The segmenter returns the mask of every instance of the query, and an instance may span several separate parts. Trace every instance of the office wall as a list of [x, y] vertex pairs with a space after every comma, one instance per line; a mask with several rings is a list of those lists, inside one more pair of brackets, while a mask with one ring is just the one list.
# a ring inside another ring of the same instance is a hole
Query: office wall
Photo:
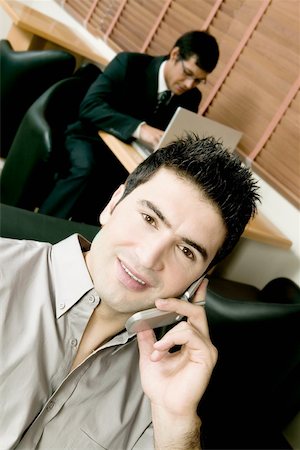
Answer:
[[7, 35], [9, 31], [11, 24], [11, 20], [7, 13], [0, 7], [0, 39], [5, 38]]
[[[258, 287], [261, 287], [274, 277], [283, 276], [290, 278], [300, 285], [300, 212], [284, 198], [265, 182], [257, 176], [258, 182], [261, 189], [262, 199], [262, 203], [259, 208], [261, 212], [293, 242], [292, 249], [285, 250], [268, 245], [257, 243], [246, 239], [242, 239], [233, 253], [218, 269], [219, 273], [224, 277], [238, 281], [250, 283]], [[0, 38], [6, 37], [11, 23], [9, 16], [0, 8]], [[51, 3], [53, 3], [53, 12], [58, 6], [51, 0], [46, 2], [27, 2], [33, 5], [36, 3], [40, 7], [42, 3], [47, 4], [47, 10], [51, 10]], [[59, 19], [68, 18], [65, 12]]]

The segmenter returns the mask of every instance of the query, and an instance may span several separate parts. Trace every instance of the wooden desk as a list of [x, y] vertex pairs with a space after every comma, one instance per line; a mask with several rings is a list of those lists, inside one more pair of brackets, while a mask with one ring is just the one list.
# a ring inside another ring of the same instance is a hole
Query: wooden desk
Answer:
[[[289, 249], [293, 243], [283, 235], [266, 217], [259, 213], [254, 219], [249, 222], [243, 234], [243, 237], [262, 243], [271, 245], [285, 249]], [[127, 170], [130, 173], [144, 158], [130, 145], [124, 143], [115, 137], [105, 132], [101, 131], [100, 130], [99, 135]]]
[[84, 58], [95, 62], [104, 67], [107, 63], [107, 59], [95, 51], [90, 44], [73, 29], [62, 23], [55, 20], [47, 15], [16, 0], [0, 0], [0, 4], [12, 19], [13, 23], [7, 37], [15, 51], [52, 49], [63, 49], [68, 51], [76, 57], [78, 66]]
[[114, 154], [130, 174], [139, 163], [143, 161], [143, 158], [134, 147], [123, 142], [117, 138], [110, 134], [100, 130], [99, 135]]

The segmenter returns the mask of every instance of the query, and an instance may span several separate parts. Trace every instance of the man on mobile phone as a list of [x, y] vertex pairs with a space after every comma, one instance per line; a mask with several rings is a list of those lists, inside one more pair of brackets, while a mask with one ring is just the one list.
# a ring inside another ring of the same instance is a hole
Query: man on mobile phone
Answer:
[[[258, 197], [256, 184], [252, 178], [250, 170], [242, 166], [238, 158], [230, 154], [214, 138], [187, 136], [150, 155], [115, 192], [100, 216], [102, 228], [90, 244], [82, 236], [74, 235], [55, 245], [31, 241], [0, 239], [0, 259], [3, 282], [0, 289], [1, 307], [0, 341], [1, 373], [0, 391], [1, 405], [0, 435], [2, 449], [105, 448], [112, 450], [143, 449], [200, 449], [200, 433], [201, 421], [197, 414], [197, 407], [206, 389], [217, 358], [217, 351], [211, 342], [204, 309], [195, 303], [205, 300], [206, 280], [201, 284], [192, 303], [177, 298], [197, 279], [228, 254], [236, 244], [250, 218], [255, 214]], [[124, 325], [133, 313], [154, 307], [186, 317], [157, 341], [153, 330], [148, 329], [130, 337]], [[181, 347], [176, 353], [168, 351], [175, 346]]]

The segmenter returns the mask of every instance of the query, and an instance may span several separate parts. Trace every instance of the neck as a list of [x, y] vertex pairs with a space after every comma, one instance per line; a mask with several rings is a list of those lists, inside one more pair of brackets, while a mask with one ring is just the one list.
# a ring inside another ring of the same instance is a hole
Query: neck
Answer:
[[101, 302], [95, 310], [93, 314], [93, 318], [98, 335], [103, 335], [103, 338], [107, 340], [117, 334], [125, 328], [125, 324], [127, 320], [133, 313], [121, 313], [114, 310], [109, 307], [105, 303]]
[[118, 313], [105, 306], [107, 305], [101, 303], [94, 311], [91, 316], [83, 333], [77, 353], [72, 366], [72, 370], [76, 367], [94, 351], [124, 329], [126, 320], [130, 317], [131, 313]]

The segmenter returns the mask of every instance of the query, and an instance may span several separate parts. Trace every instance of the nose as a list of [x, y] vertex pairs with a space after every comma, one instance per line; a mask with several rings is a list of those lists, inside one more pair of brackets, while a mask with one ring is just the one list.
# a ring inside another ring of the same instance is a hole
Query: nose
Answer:
[[160, 239], [154, 238], [148, 240], [138, 247], [137, 251], [137, 255], [141, 265], [145, 268], [157, 271], [164, 269], [165, 261], [168, 249], [168, 243], [166, 239]]
[[184, 85], [185, 83], [185, 87], [188, 89], [192, 89], [194, 86], [194, 80], [192, 79], [186, 79]]

